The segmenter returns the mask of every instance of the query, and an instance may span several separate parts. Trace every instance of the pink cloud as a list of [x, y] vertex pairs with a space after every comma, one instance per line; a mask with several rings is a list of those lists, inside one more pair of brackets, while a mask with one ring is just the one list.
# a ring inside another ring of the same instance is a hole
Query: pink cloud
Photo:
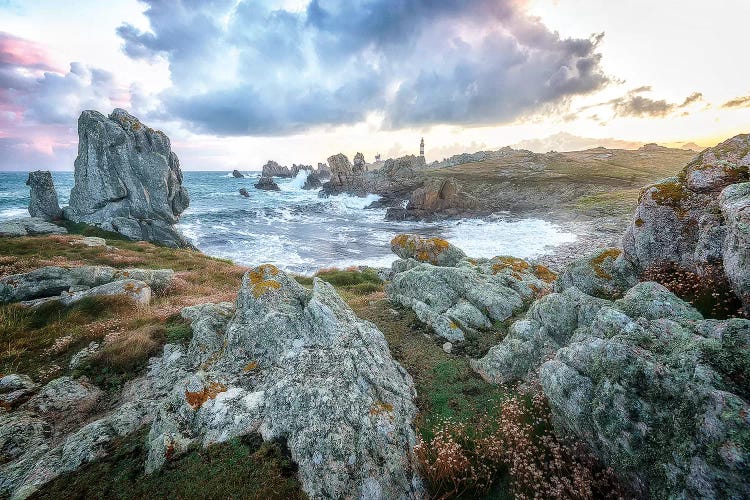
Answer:
[[45, 47], [35, 42], [12, 35], [6, 32], [0, 32], [0, 64], [24, 67], [34, 69], [62, 72], [53, 59]]

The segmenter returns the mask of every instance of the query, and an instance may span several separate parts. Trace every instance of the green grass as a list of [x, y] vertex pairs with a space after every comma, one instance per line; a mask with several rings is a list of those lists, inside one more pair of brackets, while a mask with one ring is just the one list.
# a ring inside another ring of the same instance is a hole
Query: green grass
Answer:
[[159, 471], [150, 475], [145, 474], [143, 467], [147, 451], [145, 445], [149, 428], [144, 429], [115, 442], [110, 447], [109, 456], [83, 467], [78, 471], [63, 475], [41, 487], [31, 498], [39, 499], [81, 498], [145, 499], [160, 498], [206, 498], [301, 499], [306, 498], [296, 478], [296, 468], [283, 444], [273, 442], [263, 443], [258, 435], [249, 435], [205, 448], [197, 448], [186, 455], [169, 462]]

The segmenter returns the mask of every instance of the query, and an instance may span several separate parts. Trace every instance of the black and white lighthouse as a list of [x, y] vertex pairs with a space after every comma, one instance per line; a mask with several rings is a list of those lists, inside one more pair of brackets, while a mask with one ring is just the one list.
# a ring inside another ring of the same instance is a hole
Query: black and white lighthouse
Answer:
[[420, 156], [423, 157], [424, 157], [424, 139], [422, 136], [420, 144]]

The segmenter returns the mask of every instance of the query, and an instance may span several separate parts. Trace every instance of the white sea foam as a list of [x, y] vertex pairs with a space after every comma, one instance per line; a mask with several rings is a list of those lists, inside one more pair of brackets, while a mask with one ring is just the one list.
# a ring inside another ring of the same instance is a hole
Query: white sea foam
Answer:
[[9, 219], [13, 219], [25, 217], [29, 217], [30, 215], [27, 208], [10, 208], [1, 210], [0, 211], [0, 219], [6, 220]]

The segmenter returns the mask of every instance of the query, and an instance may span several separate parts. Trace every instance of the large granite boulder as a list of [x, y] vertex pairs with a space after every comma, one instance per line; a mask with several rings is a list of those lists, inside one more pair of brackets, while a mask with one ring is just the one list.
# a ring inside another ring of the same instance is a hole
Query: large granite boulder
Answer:
[[75, 183], [70, 196], [70, 205], [65, 210], [65, 217], [76, 222], [82, 222], [120, 233], [132, 239], [151, 241], [173, 247], [190, 247], [190, 243], [173, 227], [189, 203], [188, 193], [182, 184], [182, 174], [177, 156], [171, 149], [170, 140], [163, 132], [151, 129], [122, 109], [116, 109], [107, 117], [96, 111], [84, 111], [78, 119], [79, 146], [75, 166]]
[[335, 195], [342, 193], [347, 193], [359, 196], [364, 196], [368, 193], [365, 184], [365, 170], [360, 166], [354, 167], [346, 156], [346, 155], [339, 153], [328, 158], [328, 164], [330, 168], [330, 180], [323, 184], [323, 188], [320, 193], [321, 196]]
[[18, 409], [22, 411], [28, 411], [42, 417], [53, 426], [55, 433], [59, 435], [65, 431], [82, 425], [93, 411], [104, 394], [101, 390], [84, 379], [76, 379], [66, 376], [51, 381]]
[[[701, 275], [711, 270], [723, 268], [737, 295], [743, 300], [746, 312], [750, 312], [747, 283], [737, 277], [748, 274], [748, 246], [739, 247], [735, 244], [742, 239], [743, 215], [747, 206], [747, 192], [736, 185], [749, 181], [748, 169], [750, 165], [750, 135], [739, 135], [699, 154], [677, 176], [660, 181], [645, 188], [642, 192], [633, 219], [623, 238], [625, 257], [634, 264], [639, 273], [651, 268], [666, 265], [675, 265]], [[726, 254], [729, 263], [723, 262]]]
[[428, 238], [413, 234], [400, 234], [393, 238], [391, 242], [391, 250], [402, 259], [414, 259], [420, 262], [428, 262], [434, 265], [443, 266], [456, 266], [461, 260], [466, 258], [466, 254], [459, 248], [440, 238]]
[[269, 160], [262, 168], [261, 177], [279, 177], [286, 178], [293, 177], [290, 169], [286, 166], [282, 166], [273, 160]]
[[200, 356], [188, 360], [195, 370], [178, 383], [158, 412], [149, 435], [149, 450], [146, 471], [158, 470], [169, 458], [183, 452], [193, 444], [209, 444], [256, 431], [266, 439], [284, 439], [298, 468], [301, 485], [311, 498], [415, 498], [421, 492], [412, 457], [415, 438], [411, 425], [416, 412], [412, 379], [391, 357], [384, 337], [373, 324], [358, 319], [330, 285], [316, 278], [310, 291], [271, 265], [263, 265], [245, 274], [232, 316], [228, 307], [205, 305], [187, 312], [200, 332], [192, 341], [200, 343], [201, 349], [188, 348]]
[[655, 498], [744, 498], [750, 494], [750, 484], [746, 481], [750, 468], [750, 417], [748, 401], [750, 385], [744, 375], [750, 367], [750, 320], [704, 320], [698, 311], [657, 283], [644, 282], [629, 289], [620, 300], [611, 301], [586, 295], [574, 286], [538, 299], [529, 309], [525, 318], [512, 324], [508, 336], [482, 359], [470, 363], [489, 382], [509, 384], [538, 378], [551, 407], [557, 431], [587, 442], [596, 455], [630, 482], [638, 493]]
[[30, 201], [28, 210], [31, 216], [47, 221], [52, 221], [61, 219], [63, 214], [60, 208], [57, 195], [50, 171], [34, 171], [29, 173], [26, 185], [30, 187]]
[[736, 295], [742, 300], [746, 313], [750, 314], [750, 183], [741, 183], [728, 186], [720, 193], [719, 204], [725, 227], [725, 236], [722, 249], [723, 267], [726, 275]]
[[55, 234], [65, 234], [69, 231], [63, 227], [36, 217], [30, 217], [26, 218], [15, 219], [4, 221], [0, 221], [0, 237], [9, 237], [32, 236]]

